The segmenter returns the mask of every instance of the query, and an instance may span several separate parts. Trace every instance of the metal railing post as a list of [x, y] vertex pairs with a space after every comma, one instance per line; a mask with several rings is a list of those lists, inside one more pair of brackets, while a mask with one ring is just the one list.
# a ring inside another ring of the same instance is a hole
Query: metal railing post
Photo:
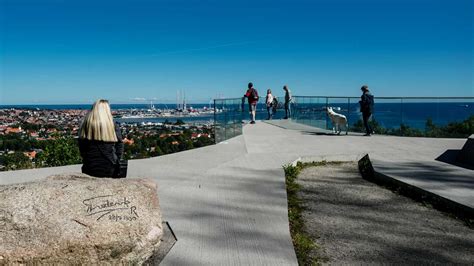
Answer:
[[228, 115], [226, 102], [225, 99], [223, 103], [224, 115], [224, 122], [225, 120], [224, 127], [224, 139], [226, 140], [228, 139], [227, 134], [227, 130], [228, 124], [227, 126], [228, 120]]
[[400, 98], [400, 105], [401, 103], [400, 108], [400, 128], [399, 126], [400, 131], [400, 135], [403, 136], [402, 128], [403, 120], [403, 98]]
[[[327, 111], [325, 116], [326, 118], [326, 129], [330, 128], [328, 126], [328, 118]], [[330, 98], [326, 97], [326, 112], [329, 106], [328, 105], [328, 99]]]
[[217, 130], [217, 125], [215, 124], [217, 124], [216, 103], [216, 99], [213, 100], [214, 114], [214, 139], [216, 144], [218, 143]]
[[348, 128], [350, 123], [349, 124], [350, 118], [350, 99], [348, 96], [348, 100], [347, 113], [347, 125], [346, 132], [350, 131], [349, 130]]
[[237, 121], [238, 113], [238, 109], [235, 108], [235, 107], [237, 103], [237, 107], [238, 105], [237, 100], [234, 100], [233, 103], [234, 108], [233, 111], [233, 136], [236, 136], [237, 134]]

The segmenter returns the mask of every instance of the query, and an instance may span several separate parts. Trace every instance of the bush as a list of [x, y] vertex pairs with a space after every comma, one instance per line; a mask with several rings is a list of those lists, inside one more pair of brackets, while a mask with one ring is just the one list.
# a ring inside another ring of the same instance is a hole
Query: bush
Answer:
[[82, 163], [79, 148], [76, 140], [72, 138], [61, 138], [53, 141], [49, 141], [46, 145], [43, 152], [39, 153], [37, 156], [37, 166], [61, 166], [65, 165], [78, 164]]
[[0, 157], [0, 165], [3, 165], [5, 171], [12, 170], [26, 169], [33, 168], [33, 166], [31, 160], [21, 152], [14, 152], [16, 153], [6, 154]]
[[[469, 137], [472, 134], [474, 134], [474, 115], [461, 122], [452, 122], [445, 126], [436, 126], [431, 118], [427, 119], [424, 131], [416, 128], [412, 128], [405, 124], [401, 124], [399, 128], [393, 129], [388, 129], [381, 126], [375, 119], [370, 119], [369, 124], [376, 134], [381, 134], [390, 135], [405, 136], [420, 137], [465, 138]], [[365, 128], [362, 120], [358, 120], [350, 129], [351, 131], [358, 132], [365, 132]]]

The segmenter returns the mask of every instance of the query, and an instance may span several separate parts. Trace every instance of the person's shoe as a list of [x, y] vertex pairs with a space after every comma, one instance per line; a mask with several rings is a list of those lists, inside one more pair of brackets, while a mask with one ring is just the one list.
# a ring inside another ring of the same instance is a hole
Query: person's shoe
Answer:
[[365, 133], [367, 134], [362, 135], [365, 136], [370, 136], [372, 135]]
[[255, 121], [251, 121], [250, 124], [255, 124]]
[[284, 117], [283, 119], [288, 119], [288, 117]]

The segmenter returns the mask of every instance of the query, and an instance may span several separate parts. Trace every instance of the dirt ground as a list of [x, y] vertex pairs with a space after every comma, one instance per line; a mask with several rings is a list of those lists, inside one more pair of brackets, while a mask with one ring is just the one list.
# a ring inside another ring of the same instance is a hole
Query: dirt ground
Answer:
[[362, 179], [358, 171], [357, 163], [345, 163], [338, 165], [331, 165], [307, 168], [302, 171], [298, 178], [298, 183], [302, 185], [299, 195], [303, 200], [305, 209], [303, 215], [308, 232], [315, 241], [321, 248], [316, 251], [317, 255], [327, 259], [328, 264], [465, 264], [474, 265], [474, 231], [461, 222], [438, 211]]

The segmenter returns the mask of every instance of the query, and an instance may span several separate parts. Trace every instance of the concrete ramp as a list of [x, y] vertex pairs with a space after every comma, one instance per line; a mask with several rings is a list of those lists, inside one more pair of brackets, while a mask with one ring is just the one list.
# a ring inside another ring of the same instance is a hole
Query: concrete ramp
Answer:
[[367, 154], [359, 162], [359, 169], [363, 177], [368, 180], [391, 189], [401, 194], [422, 202], [427, 203], [440, 210], [454, 215], [472, 225], [474, 221], [474, 171], [472, 170], [432, 160], [405, 161], [401, 160], [390, 160], [379, 158], [372, 159]]

